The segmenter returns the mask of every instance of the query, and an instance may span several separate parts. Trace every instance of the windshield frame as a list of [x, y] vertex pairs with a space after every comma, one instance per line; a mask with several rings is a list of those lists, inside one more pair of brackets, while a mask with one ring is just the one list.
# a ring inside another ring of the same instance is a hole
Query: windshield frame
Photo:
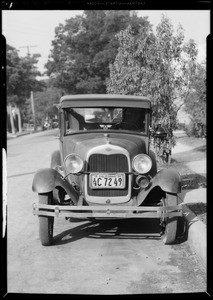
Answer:
[[[145, 125], [145, 129], [143, 132], [134, 130], [126, 129], [119, 130], [117, 129], [109, 129], [111, 128], [105, 129], [107, 128], [99, 129], [77, 130], [67, 133], [66, 130], [66, 123], [65, 116], [66, 110], [70, 108], [72, 109], [83, 108], [82, 106], [78, 107], [73, 107], [69, 106], [71, 107], [62, 108], [61, 121], [61, 132], [62, 136], [68, 136], [77, 134], [94, 133], [107, 133], [111, 132], [116, 133], [129, 133], [139, 135], [148, 136], [149, 132], [149, 127], [151, 115], [151, 110], [147, 108], [141, 107], [136, 107], [139, 108], [144, 109], [145, 113], [145, 121], [144, 119]], [[86, 106], [88, 107], [83, 107], [87, 109], [90, 108], [103, 108], [103, 106]], [[127, 108], [119, 105], [119, 107], [115, 106], [117, 107], [113, 106], [112, 108]], [[136, 108], [133, 106], [129, 106], [129, 108]], [[105, 108], [109, 108], [108, 104]]]

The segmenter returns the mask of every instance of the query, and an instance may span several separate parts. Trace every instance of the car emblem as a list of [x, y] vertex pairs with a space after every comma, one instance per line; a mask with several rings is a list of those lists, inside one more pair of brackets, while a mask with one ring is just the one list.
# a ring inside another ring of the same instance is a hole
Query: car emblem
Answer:
[[[110, 141], [108, 140], [109, 136], [108, 134], [104, 134], [104, 135], [106, 139], [107, 144], [110, 144]], [[110, 150], [111, 150], [111, 149], [110, 148]]]

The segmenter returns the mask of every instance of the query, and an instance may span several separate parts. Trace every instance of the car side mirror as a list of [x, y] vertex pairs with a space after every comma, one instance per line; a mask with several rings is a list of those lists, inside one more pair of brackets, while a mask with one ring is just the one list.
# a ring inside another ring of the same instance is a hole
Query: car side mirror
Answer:
[[153, 135], [154, 131], [154, 130], [150, 125], [149, 127], [149, 131], [150, 135]]

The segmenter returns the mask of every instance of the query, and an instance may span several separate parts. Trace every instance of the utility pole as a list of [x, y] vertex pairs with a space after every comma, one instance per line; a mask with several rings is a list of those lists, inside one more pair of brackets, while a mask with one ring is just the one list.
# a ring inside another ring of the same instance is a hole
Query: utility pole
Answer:
[[37, 45], [29, 45], [25, 46], [22, 46], [18, 48], [27, 48], [27, 53], [29, 57], [30, 54], [30, 48], [35, 47], [37, 47]]
[[[33, 92], [32, 90], [30, 94], [32, 95], [30, 97], [31, 101], [31, 105], [33, 117], [34, 129], [35, 132], [37, 129], [36, 120], [35, 111], [34, 100], [33, 96]], [[30, 56], [30, 48], [35, 47], [37, 47], [37, 45], [28, 45], [24, 46], [20, 46], [19, 48], [27, 48], [27, 55]]]
[[20, 134], [22, 132], [21, 117], [20, 110], [15, 104], [16, 113], [18, 116], [18, 130]]
[[10, 121], [12, 134], [13, 134], [17, 133], [15, 132], [14, 119], [13, 121], [12, 107], [10, 103], [8, 107], [9, 111]]
[[34, 129], [35, 132], [37, 129], [36, 121], [35, 110], [34, 102], [33, 91], [31, 91], [31, 104], [33, 117]]

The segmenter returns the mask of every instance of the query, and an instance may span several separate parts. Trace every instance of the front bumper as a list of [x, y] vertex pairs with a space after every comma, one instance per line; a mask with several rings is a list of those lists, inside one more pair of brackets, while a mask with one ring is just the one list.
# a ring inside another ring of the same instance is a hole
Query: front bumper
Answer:
[[47, 216], [58, 217], [59, 215], [64, 217], [81, 218], [160, 218], [171, 217], [182, 216], [182, 207], [178, 205], [176, 206], [166, 206], [162, 207], [154, 206], [140, 206], [142, 207], [134, 206], [124, 206], [120, 205], [112, 206], [104, 206], [100, 205], [94, 206], [73, 206], [51, 205], [39, 204], [33, 203], [33, 214], [40, 216]]

